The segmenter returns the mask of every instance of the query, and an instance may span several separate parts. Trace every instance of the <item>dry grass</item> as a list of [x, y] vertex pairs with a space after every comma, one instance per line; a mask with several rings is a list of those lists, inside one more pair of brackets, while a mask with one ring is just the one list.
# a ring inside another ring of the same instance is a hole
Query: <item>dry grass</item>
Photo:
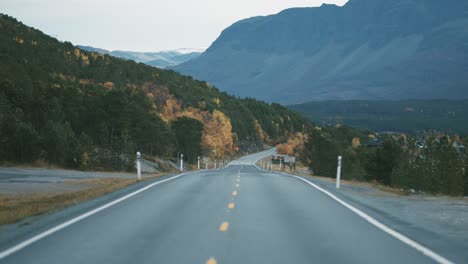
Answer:
[[43, 169], [65, 169], [65, 168], [52, 164], [51, 164], [46, 161], [41, 160], [37, 160], [32, 162], [26, 163], [4, 162], [0, 163], [0, 167], [10, 168], [12, 167], [22, 169], [34, 169], [38, 168]]
[[[14, 223], [26, 217], [38, 215], [54, 211], [73, 205], [89, 200], [125, 187], [138, 182], [136, 179], [101, 178], [103, 179], [88, 179], [72, 181], [68, 183], [86, 184], [92, 187], [84, 190], [54, 194], [42, 194], [20, 195], [0, 195], [0, 225], [9, 224]], [[151, 176], [150, 178], [160, 177], [162, 174]]]

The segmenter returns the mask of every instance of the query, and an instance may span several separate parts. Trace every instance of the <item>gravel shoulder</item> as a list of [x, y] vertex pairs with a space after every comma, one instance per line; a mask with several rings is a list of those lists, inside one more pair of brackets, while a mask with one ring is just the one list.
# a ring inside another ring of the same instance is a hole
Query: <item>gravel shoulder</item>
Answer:
[[[325, 189], [333, 193], [347, 202], [360, 209], [391, 228], [448, 257], [455, 256], [462, 256], [462, 258], [453, 260], [458, 263], [468, 263], [468, 199], [442, 196], [418, 195], [401, 195], [391, 192], [386, 192], [375, 187], [358, 185], [350, 183], [344, 183], [339, 191], [335, 187], [335, 183], [315, 177], [305, 177]], [[466, 252], [461, 255], [460, 252]]]

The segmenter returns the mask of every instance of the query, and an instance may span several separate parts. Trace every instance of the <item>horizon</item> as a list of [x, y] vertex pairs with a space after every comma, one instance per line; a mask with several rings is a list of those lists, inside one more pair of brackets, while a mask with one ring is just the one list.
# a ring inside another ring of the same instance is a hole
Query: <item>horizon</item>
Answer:
[[264, 16], [278, 13], [285, 9], [301, 7], [317, 7], [325, 3], [342, 6], [349, 0], [277, 0], [273, 1], [269, 0], [240, 1], [223, 3], [213, 0], [204, 0], [195, 3], [181, 0], [171, 2], [139, 0], [134, 1], [130, 4], [123, 0], [94, 2], [90, 0], [77, 1], [71, 0], [66, 1], [46, 0], [38, 2], [34, 0], [4, 0], [2, 4], [2, 12], [61, 41], [67, 41], [76, 45], [87, 46], [114, 51], [155, 52], [183, 49], [199, 49], [206, 50], [219, 36], [223, 30], [239, 20], [257, 16]]

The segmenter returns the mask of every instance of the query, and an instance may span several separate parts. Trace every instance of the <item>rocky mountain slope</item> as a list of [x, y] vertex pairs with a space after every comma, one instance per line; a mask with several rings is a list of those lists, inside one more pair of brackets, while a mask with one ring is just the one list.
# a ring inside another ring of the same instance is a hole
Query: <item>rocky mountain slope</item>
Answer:
[[317, 8], [292, 8], [271, 16], [250, 18], [238, 22], [223, 31], [219, 38], [199, 57], [175, 67], [177, 71], [209, 82], [230, 93], [284, 103], [295, 103], [316, 100], [335, 99], [339, 100], [356, 99], [397, 99], [468, 98], [468, 17], [468, 2], [464, 0], [397, 0], [393, 1], [379, 0], [350, 0], [345, 6], [323, 5]]

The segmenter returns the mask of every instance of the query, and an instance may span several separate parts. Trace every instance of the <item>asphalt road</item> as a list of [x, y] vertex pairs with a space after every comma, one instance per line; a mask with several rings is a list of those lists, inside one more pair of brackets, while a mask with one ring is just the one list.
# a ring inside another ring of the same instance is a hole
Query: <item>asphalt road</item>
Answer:
[[435, 259], [418, 251], [418, 244], [405, 243], [372, 224], [359, 215], [301, 179], [262, 171], [252, 165], [255, 160], [267, 153], [263, 153], [245, 157], [233, 163], [226, 169], [191, 173], [175, 178], [168, 178], [112, 205], [51, 231], [25, 247], [19, 246], [6, 256], [5, 251], [0, 252], [0, 263], [193, 263], [429, 263], [434, 263]]

